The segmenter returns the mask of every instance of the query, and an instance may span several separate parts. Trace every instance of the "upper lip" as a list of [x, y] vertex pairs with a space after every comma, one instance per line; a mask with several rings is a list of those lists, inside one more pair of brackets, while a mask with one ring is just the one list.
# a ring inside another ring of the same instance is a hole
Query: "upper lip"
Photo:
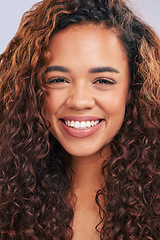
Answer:
[[58, 119], [62, 120], [69, 121], [70, 121], [74, 120], [72, 121], [81, 121], [79, 122], [84, 121], [92, 121], [103, 120], [103, 118], [101, 118], [93, 116], [66, 116]]

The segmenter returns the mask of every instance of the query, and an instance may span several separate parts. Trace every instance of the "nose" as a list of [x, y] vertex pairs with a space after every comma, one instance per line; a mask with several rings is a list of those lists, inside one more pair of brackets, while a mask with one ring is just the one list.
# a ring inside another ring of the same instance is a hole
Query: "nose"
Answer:
[[66, 101], [66, 103], [69, 108], [73, 108], [77, 110], [80, 110], [89, 109], [93, 108], [95, 104], [95, 100], [92, 92], [91, 89], [89, 89], [86, 85], [84, 86], [77, 86], [71, 89], [70, 90], [68, 97]]

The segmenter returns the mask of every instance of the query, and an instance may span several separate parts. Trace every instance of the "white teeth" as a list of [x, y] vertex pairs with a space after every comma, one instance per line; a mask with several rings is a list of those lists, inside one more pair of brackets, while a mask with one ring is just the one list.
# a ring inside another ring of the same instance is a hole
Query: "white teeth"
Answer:
[[76, 121], [74, 127], [77, 129], [81, 128], [80, 127], [80, 122]]
[[93, 120], [91, 123], [92, 128], [94, 126], [95, 122]]
[[71, 127], [71, 123], [72, 122], [68, 121], [68, 126]]
[[96, 121], [95, 124], [97, 125], [99, 122], [100, 121]]
[[71, 121], [71, 122], [70, 126], [73, 127], [75, 126], [74, 121]]
[[77, 129], [85, 129], [95, 126], [99, 124], [99, 120], [95, 121], [84, 121], [78, 122], [80, 121], [75, 121], [71, 120], [73, 121], [65, 121], [65, 124], [70, 127]]
[[91, 125], [90, 121], [87, 121], [86, 123], [86, 127], [90, 128], [91, 126]]
[[82, 121], [81, 124], [81, 128], [83, 128], [81, 129], [86, 128], [86, 124], [85, 121]]

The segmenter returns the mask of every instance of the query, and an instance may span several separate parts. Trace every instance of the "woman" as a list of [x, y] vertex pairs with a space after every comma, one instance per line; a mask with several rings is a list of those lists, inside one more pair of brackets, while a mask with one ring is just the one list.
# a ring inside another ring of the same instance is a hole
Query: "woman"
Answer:
[[160, 118], [159, 82], [160, 76], [160, 64], [159, 39], [151, 28], [137, 18], [122, 0], [69, 0], [65, 1], [53, 0], [45, 0], [35, 6], [23, 16], [18, 32], [0, 58], [1, 83], [0, 94], [0, 130], [1, 138], [0, 143], [1, 159], [0, 164], [1, 172], [0, 179], [1, 193], [0, 202], [0, 233], [1, 239], [108, 239], [153, 239], [160, 239], [160, 130], [159, 126]]

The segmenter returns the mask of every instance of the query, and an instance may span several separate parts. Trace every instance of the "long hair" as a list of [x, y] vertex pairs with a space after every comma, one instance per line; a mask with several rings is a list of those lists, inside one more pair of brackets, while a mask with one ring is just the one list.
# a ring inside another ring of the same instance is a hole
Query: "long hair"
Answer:
[[[130, 70], [130, 99], [127, 105], [124, 121], [120, 130], [111, 142], [112, 156], [104, 161], [102, 168], [104, 183], [97, 192], [95, 200], [99, 207], [101, 222], [96, 228], [100, 233], [100, 239], [107, 240], [133, 240], [160, 239], [160, 83], [160, 46], [159, 39], [152, 29], [137, 17], [133, 13], [122, 0], [44, 0], [33, 7], [30, 11], [25, 13], [15, 36], [0, 57], [0, 240], [55, 239], [71, 239], [73, 235], [72, 224], [74, 214], [71, 203], [73, 178], [73, 174], [70, 169], [70, 161], [64, 157], [65, 154], [61, 146], [49, 132], [46, 126], [45, 121], [41, 112], [47, 92], [44, 79], [44, 73], [50, 62], [50, 56], [47, 50], [51, 39], [56, 33], [74, 24], [80, 25], [89, 23], [102, 24], [108, 29], [112, 29], [121, 41], [126, 51]], [[101, 207], [100, 196], [103, 196], [105, 204]]]

